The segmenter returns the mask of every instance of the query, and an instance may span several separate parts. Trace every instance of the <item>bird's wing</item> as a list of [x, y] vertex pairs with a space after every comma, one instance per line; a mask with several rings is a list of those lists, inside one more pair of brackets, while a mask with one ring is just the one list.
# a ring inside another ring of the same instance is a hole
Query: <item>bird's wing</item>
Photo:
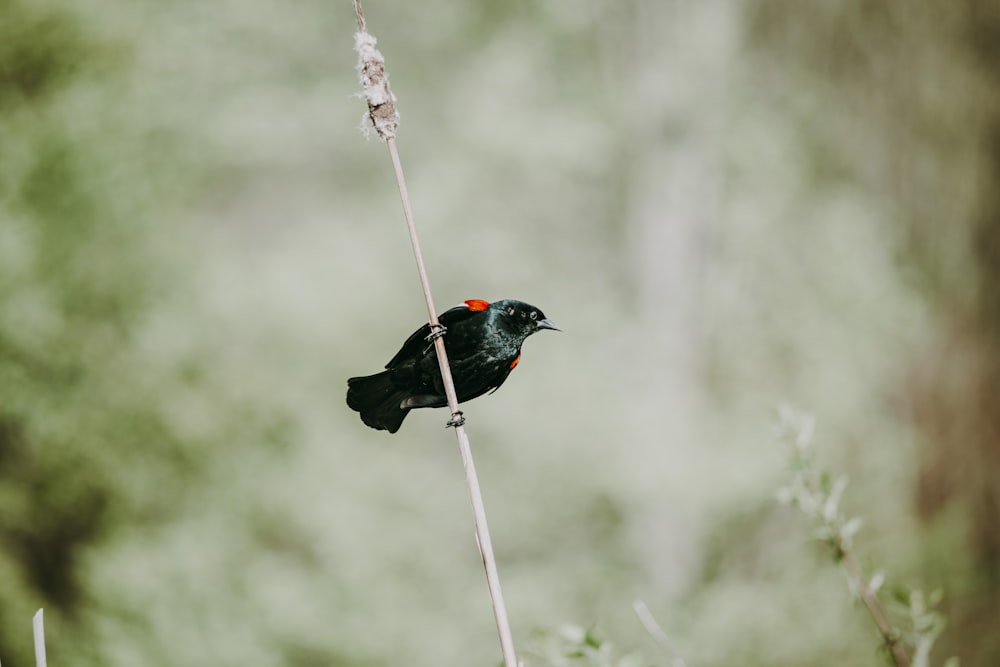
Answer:
[[[419, 357], [426, 348], [433, 343], [427, 339], [431, 332], [431, 328], [429, 322], [409, 336], [395, 356], [386, 364], [385, 368], [391, 368], [397, 366], [407, 359], [411, 358], [415, 359]], [[476, 315], [484, 309], [470, 304], [486, 303], [473, 301], [464, 303], [449, 309], [440, 315], [438, 319], [440, 324], [447, 328], [457, 323]]]

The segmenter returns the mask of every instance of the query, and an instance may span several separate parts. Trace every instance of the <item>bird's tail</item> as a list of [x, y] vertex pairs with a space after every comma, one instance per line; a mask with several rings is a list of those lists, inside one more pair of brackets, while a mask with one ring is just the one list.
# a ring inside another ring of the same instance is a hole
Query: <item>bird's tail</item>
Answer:
[[383, 430], [393, 433], [397, 431], [410, 409], [400, 407], [401, 402], [407, 396], [406, 392], [395, 387], [390, 376], [391, 371], [387, 370], [370, 376], [348, 378], [347, 406], [360, 413], [363, 422], [374, 429]]

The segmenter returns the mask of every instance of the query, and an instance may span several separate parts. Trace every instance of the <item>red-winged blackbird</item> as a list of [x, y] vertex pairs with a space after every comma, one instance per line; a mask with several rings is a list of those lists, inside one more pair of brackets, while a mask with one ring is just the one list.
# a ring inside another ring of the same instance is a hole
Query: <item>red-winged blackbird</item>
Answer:
[[[445, 329], [444, 340], [458, 400], [463, 403], [500, 387], [519, 362], [522, 344], [528, 336], [542, 329], [560, 330], [538, 308], [517, 300], [504, 300], [491, 303], [481, 300], [469, 300], [441, 314], [438, 321]], [[371, 376], [349, 378], [348, 382], [347, 403], [350, 408], [360, 413], [362, 421], [370, 427], [395, 433], [410, 410], [416, 408], [448, 406], [439, 367], [430, 324], [425, 324], [407, 339], [400, 350], [385, 366], [386, 370]]]

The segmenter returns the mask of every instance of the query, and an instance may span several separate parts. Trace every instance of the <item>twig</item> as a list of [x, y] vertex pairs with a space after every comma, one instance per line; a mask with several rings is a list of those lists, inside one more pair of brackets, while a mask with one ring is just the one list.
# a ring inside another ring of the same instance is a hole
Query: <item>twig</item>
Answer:
[[819, 525], [817, 535], [832, 547], [835, 559], [843, 569], [852, 587], [871, 614], [890, 658], [896, 667], [910, 667], [911, 659], [901, 639], [899, 631], [894, 628], [877, 594], [883, 575], [867, 576], [854, 554], [853, 537], [861, 526], [861, 518], [846, 519], [840, 511], [839, 504], [847, 483], [846, 477], [840, 477], [827, 488], [812, 467], [811, 450], [815, 421], [811, 416], [799, 414], [788, 406], [779, 408], [779, 426], [783, 437], [791, 446], [796, 475], [792, 484], [781, 491], [783, 499], [796, 505]]
[[33, 623], [34, 645], [36, 661], [36, 667], [46, 667], [47, 662], [46, 658], [44, 632], [44, 614], [41, 607], [33, 617]]
[[656, 620], [643, 600], [637, 598], [633, 602], [633, 608], [639, 619], [649, 635], [653, 638], [661, 650], [671, 662], [672, 667], [687, 667], [685, 662], [681, 657], [665, 632]]
[[[438, 331], [439, 323], [415, 225], [403, 171], [395, 141], [398, 116], [385, 72], [384, 60], [375, 47], [375, 38], [368, 33], [360, 0], [353, 0], [359, 28], [356, 38], [356, 48], [359, 54], [359, 74], [369, 109], [369, 116], [378, 134], [386, 141], [396, 178], [408, 231], [427, 308], [432, 331]], [[516, 653], [501, 588], [481, 491], [468, 437], [462, 424], [457, 423], [455, 430], [462, 458], [475, 521], [476, 537], [485, 570], [505, 667], [517, 667]], [[433, 339], [446, 395], [453, 420], [461, 414], [443, 338], [439, 336]]]
[[852, 550], [848, 547], [842, 550], [842, 566], [852, 585], [870, 613], [878, 629], [894, 663], [899, 667], [907, 667], [911, 664], [909, 655], [901, 644], [899, 636], [893, 627], [874, 589], [869, 583], [870, 579], [867, 577]]
[[[909, 655], [900, 641], [899, 634], [893, 627], [875, 589], [854, 554], [852, 542], [853, 530], [847, 528], [848, 524], [837, 517], [832, 517], [828, 520], [831, 524], [831, 534], [827, 538], [833, 546], [836, 557], [854, 589], [871, 615], [882, 638], [883, 643], [896, 667], [909, 667], [911, 663]], [[806, 475], [805, 479], [809, 490], [814, 493], [822, 493], [819, 482], [814, 475]], [[828, 499], [838, 499], [836, 495], [831, 494]]]

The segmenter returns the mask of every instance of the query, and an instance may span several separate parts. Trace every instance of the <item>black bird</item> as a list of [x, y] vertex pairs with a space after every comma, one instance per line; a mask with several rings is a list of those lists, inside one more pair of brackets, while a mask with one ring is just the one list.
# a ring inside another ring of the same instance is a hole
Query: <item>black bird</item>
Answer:
[[[527, 337], [543, 329], [560, 330], [538, 308], [517, 300], [487, 301], [472, 299], [442, 313], [438, 320], [445, 329], [444, 340], [459, 403], [468, 401], [500, 387], [520, 361], [521, 347]], [[363, 422], [371, 428], [396, 433], [410, 409], [448, 406], [430, 324], [425, 324], [407, 339], [400, 350], [385, 366], [386, 370], [370, 376], [353, 377], [348, 380], [347, 405], [359, 413]]]

